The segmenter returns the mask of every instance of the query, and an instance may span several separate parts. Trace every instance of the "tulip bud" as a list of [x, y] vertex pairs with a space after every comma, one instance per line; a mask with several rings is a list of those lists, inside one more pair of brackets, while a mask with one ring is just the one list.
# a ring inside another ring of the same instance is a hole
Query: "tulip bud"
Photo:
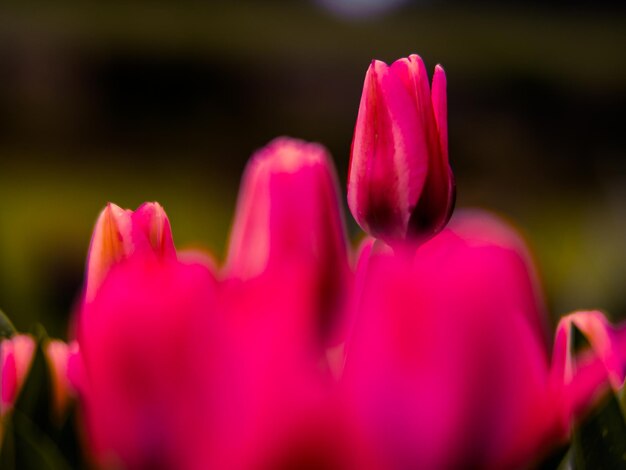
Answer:
[[9, 339], [2, 340], [0, 343], [0, 364], [1, 368], [0, 385], [0, 416], [4, 415], [13, 405], [25, 380], [29, 370], [35, 347], [35, 342], [32, 337], [25, 335], [17, 335]]
[[[0, 344], [0, 364], [2, 368], [1, 387], [0, 416], [12, 408], [29, 373], [33, 359], [36, 343], [33, 337], [26, 335], [17, 335], [9, 339], [3, 340]], [[67, 408], [72, 388], [69, 384], [67, 373], [68, 351], [68, 345], [58, 340], [47, 340], [43, 342], [44, 353], [49, 365], [50, 377], [52, 385], [52, 407], [56, 419], [60, 420]]]
[[169, 221], [163, 209], [157, 202], [142, 204], [136, 211], [126, 210], [110, 202], [100, 214], [96, 223], [92, 237], [87, 260], [87, 272], [85, 286], [85, 300], [90, 302], [112, 265], [138, 251], [152, 252], [158, 256], [165, 257], [176, 256]]
[[425, 67], [419, 55], [412, 55], [394, 62], [390, 67], [380, 61], [373, 61], [366, 74], [352, 145], [348, 184], [348, 205], [357, 222], [367, 233], [393, 246], [408, 240], [425, 241], [438, 233], [444, 228], [452, 213], [455, 197], [454, 179], [448, 160], [446, 93], [445, 71], [438, 65], [435, 69], [431, 92]]
[[292, 269], [309, 269], [316, 301], [319, 326], [324, 333], [328, 332], [336, 313], [340, 309], [350, 277], [345, 230], [338, 196], [337, 181], [330, 156], [322, 146], [293, 139], [279, 138], [257, 152], [250, 161], [244, 175], [231, 235], [225, 271], [229, 278], [249, 279], [260, 275], [270, 270], [288, 272]]
[[[601, 312], [597, 311], [571, 313], [561, 318], [557, 327], [553, 360], [553, 373], [556, 379], [567, 383], [571, 382], [575, 375], [576, 369], [581, 364], [576, 364], [572, 333], [574, 326], [581, 331], [591, 346], [591, 358], [587, 352], [582, 363], [591, 361], [599, 363], [597, 367], [601, 372], [602, 382], [608, 381], [614, 390], [618, 390], [623, 384], [626, 372], [626, 327], [617, 328], [612, 326]], [[592, 381], [589, 385], [582, 387], [591, 394], [599, 388], [600, 383]]]

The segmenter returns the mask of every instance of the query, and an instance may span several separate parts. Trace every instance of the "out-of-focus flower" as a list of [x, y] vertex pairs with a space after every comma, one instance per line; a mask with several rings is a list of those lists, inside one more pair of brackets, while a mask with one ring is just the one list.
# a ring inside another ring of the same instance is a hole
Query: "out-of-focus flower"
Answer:
[[229, 369], [237, 370], [226, 407], [228, 418], [220, 431], [221, 468], [236, 469], [349, 468], [375, 468], [367, 448], [362, 445], [360, 431], [335, 395], [335, 381], [327, 368], [321, 364], [317, 336], [311, 323], [315, 293], [307, 284], [311, 270], [294, 266], [287, 272], [272, 271], [243, 283], [227, 283], [222, 286], [221, 307], [228, 321], [228, 338], [233, 362]]
[[[600, 311], [582, 311], [567, 315], [560, 319], [556, 332], [554, 349], [552, 374], [555, 381], [560, 382], [570, 389], [569, 397], [571, 414], [587, 412], [596, 397], [601, 396], [609, 384], [615, 392], [623, 385], [626, 372], [626, 328], [614, 328]], [[574, 342], [575, 336], [573, 330], [575, 326], [585, 337], [589, 343], [591, 350], [583, 350], [580, 354], [576, 354]]]
[[183, 263], [174, 259], [140, 255], [128, 258], [112, 267], [91, 302], [84, 303], [79, 339], [84, 376], [80, 389], [91, 450], [97, 463], [105, 467], [210, 469], [220, 428], [219, 416], [226, 400], [217, 397], [232, 390], [226, 379], [236, 370], [218, 370], [226, 362], [220, 346], [225, 338], [216, 306], [215, 279], [207, 267], [199, 263]]
[[74, 388], [69, 379], [68, 370], [68, 365], [71, 360], [72, 355], [77, 354], [77, 350], [78, 344], [74, 342], [69, 345], [62, 341], [58, 340], [50, 340], [45, 347], [46, 354], [51, 371], [53, 406], [55, 417], [59, 422], [62, 419], [68, 408], [70, 401], [74, 395]]
[[278, 138], [256, 153], [248, 164], [243, 179], [231, 235], [225, 270], [226, 278], [247, 280], [272, 271], [281, 271], [288, 277], [290, 269], [307, 269], [311, 271], [308, 285], [315, 294], [310, 300], [316, 304], [313, 312], [318, 322], [316, 327], [323, 336], [330, 334], [348, 292], [350, 277], [345, 229], [339, 201], [337, 180], [331, 159], [327, 151], [320, 145], [287, 138]]
[[431, 92], [425, 67], [419, 55], [412, 55], [407, 58], [399, 59], [390, 66], [380, 61], [373, 61], [366, 74], [352, 145], [348, 184], [348, 204], [355, 219], [367, 233], [393, 246], [400, 244], [409, 239], [424, 242], [442, 230], [451, 216], [455, 197], [454, 179], [448, 160], [446, 90], [445, 72], [438, 64], [435, 69]]
[[[414, 261], [370, 249], [368, 262], [359, 264], [367, 269], [365, 285], [346, 351], [344, 385], [364, 429], [369, 430], [371, 442], [380, 445], [392, 468], [454, 468], [460, 466], [483, 468], [509, 468], [528, 463], [567, 439], [572, 418], [589, 408], [592, 394], [607, 382], [607, 374], [575, 375], [567, 382], [555, 380], [545, 340], [545, 318], [537, 307], [539, 297], [526, 254], [515, 249], [518, 237], [503, 225], [481, 216], [461, 220], [419, 249]], [[574, 393], [583, 405], [572, 409]]]
[[[9, 411], [13, 406], [28, 375], [30, 370], [36, 345], [35, 339], [28, 335], [21, 334], [8, 339], [3, 340], [0, 344], [1, 387], [0, 416]], [[43, 345], [44, 354], [48, 362], [52, 387], [52, 407], [55, 419], [60, 420], [67, 409], [70, 399], [73, 394], [73, 389], [68, 380], [67, 372], [68, 352], [68, 346], [60, 340], [44, 340]]]
[[162, 207], [156, 202], [142, 204], [136, 211], [121, 208], [115, 204], [109, 203], [100, 214], [96, 223], [91, 240], [87, 262], [85, 286], [85, 301], [91, 301], [112, 265], [136, 252], [151, 252], [160, 257], [176, 257], [169, 221]]
[[30, 367], [35, 347], [35, 342], [33, 338], [27, 335], [20, 334], [8, 339], [5, 339], [0, 342], [1, 390], [0, 397], [0, 417], [4, 415], [13, 405], [26, 378]]

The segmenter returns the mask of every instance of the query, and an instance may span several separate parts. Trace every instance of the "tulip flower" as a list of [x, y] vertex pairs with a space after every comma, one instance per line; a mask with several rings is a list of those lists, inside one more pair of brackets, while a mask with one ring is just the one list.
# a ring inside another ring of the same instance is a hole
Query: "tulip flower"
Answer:
[[574, 374], [565, 382], [556, 367], [551, 366], [545, 340], [543, 310], [535, 308], [541, 300], [527, 254], [516, 249], [519, 239], [510, 229], [490, 218], [464, 217], [420, 248], [412, 262], [385, 252], [363, 251], [370, 259], [364, 264], [366, 282], [346, 349], [343, 384], [363, 428], [369, 432], [371, 441], [380, 445], [390, 468], [511, 468], [531, 463], [554, 447], [566, 442], [572, 421], [591, 406], [591, 398], [608, 380], [605, 363], [613, 370], [616, 363], [626, 364], [626, 354], [610, 353], [606, 342], [598, 342], [603, 361], [591, 359], [586, 365], [588, 372]]
[[147, 251], [161, 257], [175, 257], [175, 251], [169, 221], [162, 207], [157, 203], [144, 203], [134, 212], [109, 203], [100, 214], [95, 226], [90, 245], [87, 261], [85, 288], [85, 301], [91, 301], [112, 265], [128, 257], [133, 253]]
[[216, 306], [215, 280], [213, 274], [201, 263], [188, 262], [183, 263], [171, 258], [136, 255], [114, 265], [92, 300], [84, 304], [78, 339], [80, 345], [83, 378], [79, 391], [82, 401], [90, 447], [96, 463], [104, 467], [141, 468], [211, 468], [209, 462], [215, 452], [212, 446], [219, 431], [218, 418], [226, 400], [216, 398], [231, 391], [228, 382], [230, 371], [220, 369], [223, 363], [221, 344], [224, 336]]
[[[589, 407], [589, 402], [601, 395], [609, 385], [616, 392], [623, 385], [626, 372], [626, 328], [617, 329], [610, 324], [600, 311], [574, 312], [561, 318], [556, 331], [552, 373], [555, 381], [560, 381], [572, 389], [570, 398], [572, 412], [584, 413]], [[590, 344], [590, 351], [586, 351], [577, 359], [574, 353], [574, 344], [573, 327], [577, 328], [585, 337]], [[584, 381], [580, 380], [576, 383], [577, 374], [586, 376]]]
[[299, 269], [304, 266], [311, 270], [310, 288], [317, 294], [311, 300], [317, 304], [315, 314], [318, 319], [317, 327], [324, 336], [333, 328], [337, 316], [343, 305], [350, 280], [350, 276], [345, 229], [339, 201], [336, 177], [332, 161], [327, 151], [320, 145], [287, 138], [278, 138], [257, 152], [249, 162], [243, 178], [230, 240], [225, 270], [226, 277], [247, 280], [273, 270], [282, 270], [288, 277], [290, 269]]
[[412, 55], [407, 58], [399, 59], [390, 66], [376, 60], [371, 63], [366, 75], [352, 144], [348, 183], [348, 204], [357, 223], [369, 234], [393, 246], [412, 240], [422, 243], [443, 230], [451, 215], [455, 198], [454, 178], [448, 160], [446, 92], [445, 72], [438, 64], [435, 69], [431, 92], [425, 67], [419, 55]]
[[[35, 339], [28, 335], [20, 334], [4, 340], [0, 344], [0, 363], [2, 372], [1, 385], [0, 416], [4, 415], [12, 408], [29, 373], [36, 345]], [[67, 367], [70, 351], [65, 343], [59, 340], [45, 340], [43, 344], [44, 352], [49, 365], [50, 377], [52, 384], [52, 408], [55, 420], [60, 421], [67, 409], [70, 399], [73, 394], [72, 387], [68, 380]]]
[[33, 338], [27, 335], [16, 335], [11, 338], [2, 340], [0, 343], [1, 387], [0, 402], [0, 417], [4, 415], [13, 405], [25, 380], [29, 370], [35, 347], [35, 342]]

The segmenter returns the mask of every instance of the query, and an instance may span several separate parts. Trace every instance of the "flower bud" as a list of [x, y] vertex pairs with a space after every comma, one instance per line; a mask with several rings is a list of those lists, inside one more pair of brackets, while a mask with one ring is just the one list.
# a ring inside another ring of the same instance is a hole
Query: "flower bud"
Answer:
[[438, 64], [435, 69], [431, 92], [424, 63], [418, 55], [412, 55], [407, 58], [399, 59], [390, 66], [380, 61], [373, 61], [366, 74], [352, 145], [348, 184], [348, 205], [357, 222], [367, 233], [393, 246], [408, 240], [415, 240], [421, 243], [435, 235], [444, 228], [452, 213], [455, 197], [454, 179], [448, 160], [446, 93], [445, 71]]
[[35, 347], [35, 342], [33, 338], [27, 335], [20, 334], [8, 339], [5, 339], [0, 342], [0, 364], [1, 368], [0, 385], [0, 416], [4, 415], [13, 405], [26, 378], [30, 367]]
[[[19, 334], [9, 339], [3, 340], [0, 344], [0, 364], [2, 373], [0, 388], [1, 392], [0, 409], [0, 417], [13, 407], [26, 380], [30, 371], [36, 346], [36, 341], [32, 336]], [[59, 340], [45, 340], [42, 344], [43, 350], [48, 363], [50, 378], [52, 386], [52, 407], [55, 419], [60, 420], [67, 409], [72, 392], [72, 388], [69, 383], [67, 373], [67, 367], [69, 351], [68, 345]]]
[[91, 301], [111, 266], [135, 252], [152, 252], [158, 256], [163, 257], [176, 256], [169, 221], [162, 207], [157, 202], [143, 204], [135, 211], [121, 208], [115, 204], [109, 203], [100, 214], [96, 223], [92, 237], [87, 260], [87, 272], [85, 284], [85, 301]]
[[341, 307], [350, 280], [345, 229], [338, 196], [337, 181], [331, 159], [326, 150], [320, 145], [287, 138], [279, 138], [257, 152], [250, 161], [244, 175], [231, 235], [225, 271], [227, 277], [245, 280], [256, 277], [269, 271], [281, 272], [287, 275], [294, 270], [308, 270], [311, 278], [311, 288], [316, 294], [318, 326], [325, 334], [331, 328], [336, 314]]

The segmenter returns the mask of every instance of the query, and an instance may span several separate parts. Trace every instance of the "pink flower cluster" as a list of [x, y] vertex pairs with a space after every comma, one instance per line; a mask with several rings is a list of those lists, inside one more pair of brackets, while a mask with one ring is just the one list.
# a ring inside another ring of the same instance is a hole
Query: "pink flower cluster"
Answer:
[[[319, 145], [286, 138], [277, 139], [253, 155], [244, 175], [225, 264], [219, 268], [209, 255], [175, 250], [169, 220], [158, 203], [146, 203], [133, 212], [108, 204], [97, 221], [89, 252], [82, 306], [76, 322], [77, 350], [55, 374], [70, 377], [78, 397], [92, 463], [102, 468], [259, 469], [321, 468], [356, 469], [512, 468], [531, 464], [568, 440], [572, 423], [587, 413], [604, 393], [623, 384], [626, 361], [626, 327], [613, 328], [600, 312], [577, 312], [561, 319], [552, 348], [544, 304], [531, 258], [520, 237], [507, 224], [482, 211], [459, 212], [448, 224], [454, 203], [454, 182], [448, 161], [445, 73], [437, 66], [431, 92], [422, 59], [414, 55], [388, 66], [375, 60], [367, 72], [352, 149], [347, 201], [357, 222], [369, 234], [354, 253], [348, 244], [335, 172], [328, 152]], [[33, 341], [20, 336], [3, 342], [2, 412], [7, 412], [25, 376]], [[576, 354], [572, 347], [573, 324], [586, 335], [592, 347]], [[51, 343], [48, 352], [52, 358], [63, 356]]]

